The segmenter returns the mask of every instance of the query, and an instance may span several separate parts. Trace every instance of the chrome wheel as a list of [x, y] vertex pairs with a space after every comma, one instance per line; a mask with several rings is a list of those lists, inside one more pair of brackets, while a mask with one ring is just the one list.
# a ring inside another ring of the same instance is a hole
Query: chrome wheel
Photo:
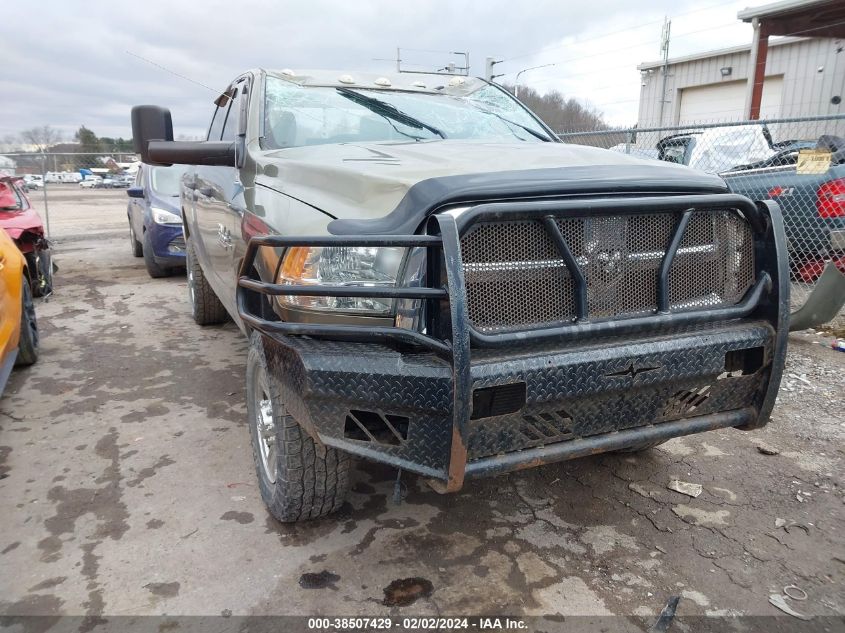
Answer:
[[260, 371], [253, 396], [255, 405], [255, 413], [253, 422], [256, 428], [256, 435], [260, 459], [265, 476], [269, 483], [275, 483], [277, 470], [277, 459], [276, 438], [273, 407], [266, 385], [266, 380], [262, 370]]

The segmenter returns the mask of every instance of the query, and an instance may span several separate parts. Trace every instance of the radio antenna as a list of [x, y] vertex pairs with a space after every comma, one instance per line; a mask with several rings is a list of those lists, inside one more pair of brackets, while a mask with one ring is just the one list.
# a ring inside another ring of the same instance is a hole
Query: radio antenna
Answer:
[[137, 58], [149, 64], [167, 72], [175, 76], [204, 88], [219, 96], [220, 92], [200, 82], [172, 70], [162, 65], [130, 51], [126, 50], [125, 52], [129, 55]]

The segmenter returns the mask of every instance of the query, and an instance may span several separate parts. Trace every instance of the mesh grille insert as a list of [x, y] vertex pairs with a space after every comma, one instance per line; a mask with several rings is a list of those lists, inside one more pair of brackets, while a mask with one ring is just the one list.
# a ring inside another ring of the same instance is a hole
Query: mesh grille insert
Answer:
[[532, 221], [511, 221], [499, 223], [478, 223], [462, 237], [461, 244], [467, 293], [469, 315], [476, 328], [489, 331], [527, 328], [539, 323], [546, 324], [571, 320], [574, 316], [574, 291], [571, 277], [553, 242], [540, 222]]
[[[552, 326], [571, 322], [575, 317], [575, 286], [564, 261], [540, 220], [507, 220], [475, 223], [462, 235], [461, 244], [470, 319], [474, 327], [483, 332], [500, 332]], [[679, 218], [677, 212], [559, 219], [557, 224], [587, 283], [588, 312], [590, 319], [599, 320], [651, 314], [657, 310], [657, 281], [660, 265]], [[728, 210], [694, 212], [669, 274], [669, 299], [671, 310], [691, 310], [730, 305], [738, 303], [754, 282], [753, 238], [748, 223]]]

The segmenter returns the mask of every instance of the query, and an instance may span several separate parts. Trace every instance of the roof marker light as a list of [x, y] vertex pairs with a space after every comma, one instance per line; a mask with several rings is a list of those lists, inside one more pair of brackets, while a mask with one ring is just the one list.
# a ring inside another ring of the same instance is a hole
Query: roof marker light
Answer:
[[374, 82], [376, 85], [384, 87], [388, 87], [392, 85], [389, 79], [385, 77], [378, 77]]
[[354, 79], [351, 75], [347, 74], [343, 74], [345, 75], [341, 75], [338, 79], [339, 82], [345, 84], [352, 84], [356, 83]]
[[450, 79], [448, 83], [449, 87], [455, 87], [460, 86], [464, 84], [466, 80], [462, 77], [455, 77], [451, 79]]
[[281, 70], [280, 74], [287, 76], [296, 76], [296, 74], [292, 69], [286, 68], [282, 70]]

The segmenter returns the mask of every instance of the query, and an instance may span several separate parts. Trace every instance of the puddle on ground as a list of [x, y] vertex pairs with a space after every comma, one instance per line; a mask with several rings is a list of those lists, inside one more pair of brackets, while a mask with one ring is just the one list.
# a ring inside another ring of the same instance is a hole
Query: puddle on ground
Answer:
[[384, 597], [383, 604], [386, 606], [409, 606], [421, 598], [428, 598], [433, 592], [433, 586], [430, 581], [419, 577], [394, 580], [384, 590]]
[[340, 576], [325, 570], [318, 573], [306, 573], [302, 574], [299, 580], [300, 587], [307, 589], [321, 589], [326, 588], [337, 589], [335, 583], [340, 580]]

